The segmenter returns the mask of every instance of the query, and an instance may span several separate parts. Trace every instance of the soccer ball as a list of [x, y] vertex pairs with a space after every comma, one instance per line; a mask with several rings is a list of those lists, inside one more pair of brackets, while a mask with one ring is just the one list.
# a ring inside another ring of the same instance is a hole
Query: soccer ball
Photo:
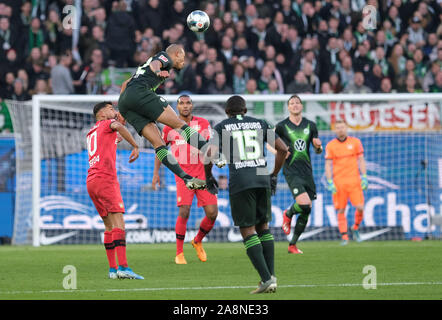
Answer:
[[203, 11], [199, 10], [195, 10], [188, 15], [187, 20], [187, 24], [190, 30], [194, 32], [201, 33], [206, 31], [210, 25], [210, 19], [208, 15]]

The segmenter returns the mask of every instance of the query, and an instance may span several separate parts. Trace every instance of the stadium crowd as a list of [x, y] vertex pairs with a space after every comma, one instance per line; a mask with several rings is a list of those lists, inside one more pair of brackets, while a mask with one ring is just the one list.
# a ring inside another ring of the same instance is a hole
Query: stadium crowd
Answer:
[[[70, 12], [66, 7], [80, 2], [75, 0], [0, 0], [0, 99], [28, 100], [35, 93], [74, 94], [105, 94], [108, 89], [103, 82], [103, 72], [111, 66], [118, 68], [133, 68], [143, 63], [154, 53], [165, 48], [171, 43], [181, 43], [185, 46], [187, 66], [175, 74], [158, 89], [160, 93], [176, 93], [184, 91], [202, 94], [354, 93], [389, 92], [442, 92], [442, 0], [436, 0], [315, 0], [236, 0], [202, 1], [178, 0], [81, 0], [81, 13], [80, 27], [71, 28]], [[203, 9], [211, 17], [211, 26], [205, 34], [195, 34], [186, 27], [186, 14], [195, 9]], [[361, 14], [368, 4], [376, 8], [370, 21]], [[372, 21], [377, 22], [372, 29], [366, 28]]]

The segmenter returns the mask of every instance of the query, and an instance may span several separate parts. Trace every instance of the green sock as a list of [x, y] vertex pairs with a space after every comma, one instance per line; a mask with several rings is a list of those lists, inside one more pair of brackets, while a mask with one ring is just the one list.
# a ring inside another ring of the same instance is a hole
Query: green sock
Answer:
[[294, 203], [288, 210], [286, 213], [287, 217], [292, 218], [292, 217], [294, 214], [298, 214], [303, 212], [302, 208], [300, 207], [298, 203]]
[[259, 233], [258, 234], [263, 249], [263, 253], [269, 272], [273, 275], [275, 274], [274, 269], [274, 238], [269, 229], [266, 229]]
[[170, 170], [176, 175], [183, 179], [184, 178], [193, 178], [185, 172], [183, 170], [179, 165], [176, 159], [175, 158], [165, 146], [161, 146], [157, 148], [156, 147], [155, 151], [157, 158]]
[[253, 265], [258, 272], [263, 282], [267, 281], [271, 278], [271, 274], [267, 266], [263, 253], [263, 247], [256, 233], [247, 237], [243, 240], [246, 250], [247, 254]]
[[290, 240], [290, 245], [297, 244], [295, 243], [299, 240], [298, 239], [305, 229], [305, 228], [307, 224], [309, 215], [307, 214], [300, 214], [297, 219], [294, 230], [294, 234], [291, 241]]
[[[197, 131], [186, 124], [185, 124], [178, 130], [177, 130], [187, 143], [192, 145], [192, 146], [196, 147], [200, 150], [208, 143], [207, 140], [202, 137]], [[196, 146], [195, 144], [196, 141]]]

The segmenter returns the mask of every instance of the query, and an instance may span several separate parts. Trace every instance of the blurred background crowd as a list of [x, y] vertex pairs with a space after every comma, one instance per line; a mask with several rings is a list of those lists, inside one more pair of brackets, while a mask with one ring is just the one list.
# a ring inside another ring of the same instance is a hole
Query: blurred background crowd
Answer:
[[[195, 94], [226, 94], [339, 93], [442, 92], [442, 0], [231, 0], [207, 1], [171, 0], [0, 0], [0, 99], [27, 100], [34, 94], [42, 93], [65, 94], [95, 94], [118, 93], [115, 83], [115, 70], [125, 71], [129, 75], [137, 65], [143, 64], [151, 55], [165, 48], [171, 43], [182, 43], [186, 50], [186, 68], [176, 73], [158, 89], [160, 93], [173, 94], [185, 91]], [[211, 17], [211, 26], [205, 34], [195, 34], [186, 28], [186, 18], [189, 12], [196, 9], [204, 10]], [[79, 18], [77, 25], [72, 17]]]

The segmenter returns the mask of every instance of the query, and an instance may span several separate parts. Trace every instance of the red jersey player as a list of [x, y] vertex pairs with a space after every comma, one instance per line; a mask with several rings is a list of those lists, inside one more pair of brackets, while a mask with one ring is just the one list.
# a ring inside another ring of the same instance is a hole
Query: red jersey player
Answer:
[[[186, 227], [190, 212], [194, 196], [196, 195], [199, 207], [203, 207], [206, 215], [201, 222], [199, 232], [191, 242], [197, 253], [198, 258], [204, 262], [208, 259], [202, 245], [202, 239], [213, 227], [218, 214], [217, 197], [206, 190], [189, 190], [185, 185], [183, 180], [175, 176], [177, 191], [177, 204], [179, 211], [175, 227], [176, 235], [176, 251], [175, 264], [187, 264], [183, 251], [183, 245], [186, 231]], [[201, 180], [205, 180], [204, 166], [199, 155], [198, 149], [190, 146], [181, 136], [181, 135], [170, 127], [166, 126], [163, 129], [163, 139], [166, 143], [171, 145], [172, 153], [178, 161], [183, 170], [188, 174]], [[210, 124], [206, 119], [192, 115], [193, 104], [191, 98], [186, 95], [181, 95], [178, 99], [177, 107], [180, 118], [186, 122], [189, 126], [197, 131], [206, 139], [210, 139]], [[155, 158], [154, 172], [152, 182], [153, 189], [156, 190], [157, 184], [160, 185], [159, 170], [161, 163], [159, 159]]]
[[[141, 276], [136, 274], [128, 267], [126, 255], [125, 228], [123, 214], [125, 212], [116, 170], [116, 155], [117, 143], [123, 138], [129, 142], [133, 147], [132, 151], [129, 158], [129, 162], [133, 162], [138, 158], [139, 154], [138, 146], [130, 132], [120, 123], [121, 117], [112, 106], [111, 102], [100, 102], [94, 106], [94, 115], [97, 121], [87, 134], [87, 145], [89, 157], [89, 169], [86, 183], [88, 192], [105, 226], [104, 239], [104, 243], [110, 268], [109, 277], [113, 279], [118, 278], [145, 279]], [[116, 256], [117, 256], [119, 265], [117, 270]]]

